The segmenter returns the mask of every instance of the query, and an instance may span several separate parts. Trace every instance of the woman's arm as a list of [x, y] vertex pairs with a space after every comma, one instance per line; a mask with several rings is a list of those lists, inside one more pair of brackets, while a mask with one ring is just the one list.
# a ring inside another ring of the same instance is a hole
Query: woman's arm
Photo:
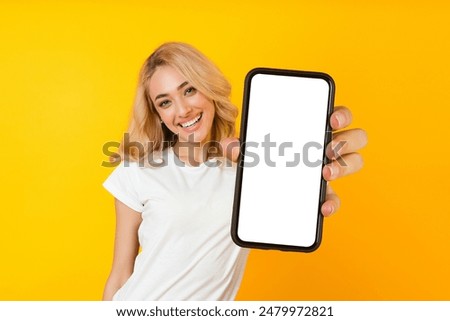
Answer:
[[138, 229], [142, 221], [141, 215], [142, 214], [133, 210], [115, 198], [116, 220], [116, 229], [114, 251], [114, 255], [112, 267], [110, 274], [106, 283], [103, 295], [103, 300], [112, 300], [112, 298], [119, 288], [123, 285], [133, 272], [134, 262], [139, 250]]

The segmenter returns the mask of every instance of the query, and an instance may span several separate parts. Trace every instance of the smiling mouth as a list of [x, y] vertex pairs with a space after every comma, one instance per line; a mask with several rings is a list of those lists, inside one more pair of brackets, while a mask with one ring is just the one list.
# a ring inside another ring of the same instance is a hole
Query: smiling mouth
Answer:
[[183, 123], [179, 123], [179, 125], [183, 128], [188, 128], [193, 126], [201, 120], [203, 113], [200, 113], [198, 116], [191, 120], [187, 122]]

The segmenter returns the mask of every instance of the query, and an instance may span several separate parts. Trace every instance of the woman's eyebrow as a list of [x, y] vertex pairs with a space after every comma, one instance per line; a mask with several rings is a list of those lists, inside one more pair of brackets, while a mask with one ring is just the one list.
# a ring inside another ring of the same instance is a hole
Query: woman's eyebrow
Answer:
[[[155, 97], [155, 101], [159, 99], [160, 98], [166, 97], [169, 95], [165, 93], [161, 94], [160, 94]], [[186, 81], [184, 82], [177, 87], [177, 90], [180, 90], [181, 89], [188, 84], [188, 81]]]

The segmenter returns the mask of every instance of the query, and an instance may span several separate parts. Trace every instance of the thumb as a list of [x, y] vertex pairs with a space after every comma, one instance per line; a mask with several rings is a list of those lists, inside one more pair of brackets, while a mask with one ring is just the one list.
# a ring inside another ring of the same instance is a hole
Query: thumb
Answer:
[[238, 138], [234, 137], [230, 137], [224, 139], [220, 141], [220, 146], [222, 151], [222, 155], [227, 158], [233, 162], [237, 162], [238, 160], [239, 155], [240, 151], [240, 142]]

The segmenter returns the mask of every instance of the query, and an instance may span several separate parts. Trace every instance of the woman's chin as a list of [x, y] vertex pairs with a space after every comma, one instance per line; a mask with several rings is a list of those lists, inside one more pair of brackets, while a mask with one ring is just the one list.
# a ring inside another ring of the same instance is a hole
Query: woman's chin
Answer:
[[196, 132], [188, 133], [179, 133], [179, 142], [184, 143], [192, 143], [202, 145], [208, 142], [209, 139], [209, 135], [207, 135], [201, 132], [197, 131]]

